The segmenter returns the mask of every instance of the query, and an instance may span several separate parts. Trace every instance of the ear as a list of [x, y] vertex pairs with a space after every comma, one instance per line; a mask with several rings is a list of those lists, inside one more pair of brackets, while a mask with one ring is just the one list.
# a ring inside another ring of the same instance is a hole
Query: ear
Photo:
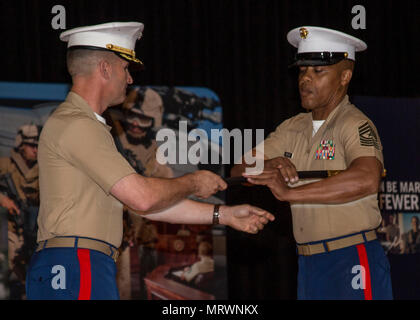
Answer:
[[108, 80], [111, 78], [112, 71], [112, 67], [110, 63], [108, 61], [104, 60], [100, 60], [100, 61], [98, 64], [99, 68], [99, 72], [103, 79]]
[[341, 85], [343, 86], [347, 86], [350, 82], [352, 77], [352, 73], [353, 73], [351, 69], [346, 69], [341, 72]]

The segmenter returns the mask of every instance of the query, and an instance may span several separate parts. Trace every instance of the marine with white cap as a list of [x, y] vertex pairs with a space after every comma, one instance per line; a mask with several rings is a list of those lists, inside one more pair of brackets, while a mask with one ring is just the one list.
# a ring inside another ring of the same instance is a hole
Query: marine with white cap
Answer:
[[144, 177], [138, 174], [117, 150], [108, 125], [101, 115], [109, 106], [120, 104], [125, 100], [127, 87], [133, 81], [128, 70], [129, 63], [141, 64], [134, 51], [135, 43], [142, 35], [143, 24], [135, 22], [117, 22], [78, 28], [63, 32], [60, 39], [68, 42], [67, 65], [73, 84], [71, 90], [66, 99], [54, 112], [46, 122], [40, 137], [38, 158], [40, 177], [40, 210], [38, 220], [38, 246], [29, 266], [26, 283], [28, 299], [118, 299], [115, 262], [122, 239], [123, 223], [122, 215], [123, 204], [149, 219], [182, 224], [210, 224], [217, 221], [242, 231], [255, 233], [262, 229], [266, 223], [274, 218], [271, 214], [261, 209], [247, 205], [231, 207], [219, 206], [187, 200], [190, 195], [206, 198], [227, 186], [222, 178], [208, 171], [199, 171], [174, 179]]
[[[380, 225], [381, 219], [377, 197], [383, 166], [382, 146], [375, 126], [363, 113], [350, 103], [347, 91], [353, 72], [356, 51], [364, 51], [367, 47], [363, 41], [338, 31], [325, 28], [306, 26], [293, 29], [287, 35], [288, 42], [298, 49], [293, 65], [299, 68], [298, 83], [302, 106], [309, 112], [299, 114], [283, 122], [265, 139], [262, 150], [261, 145], [252, 150], [257, 156], [264, 157], [265, 169], [260, 175], [254, 176], [243, 173], [246, 163], [236, 165], [232, 170], [231, 175], [244, 175], [250, 183], [267, 186], [278, 200], [291, 202], [293, 230], [297, 246], [299, 268], [298, 273], [298, 299], [393, 299], [388, 259], [377, 239], [375, 229]], [[299, 179], [297, 171], [321, 171], [332, 170], [340, 173], [324, 179]]]
[[304, 65], [330, 65], [335, 64], [342, 60], [347, 59], [355, 61], [355, 52], [367, 50], [367, 44], [361, 40], [354, 37], [338, 31], [330, 29], [318, 27], [300, 27], [290, 31], [287, 36], [289, 43], [298, 49], [297, 51], [295, 65], [299, 66]]
[[136, 41], [141, 38], [144, 27], [143, 23], [135, 22], [127, 22], [125, 23], [115, 22], [113, 23], [107, 23], [99, 25], [75, 28], [64, 32], [60, 35], [60, 40], [68, 43], [68, 49], [75, 49], [108, 50], [113, 52], [125, 60], [135, 62], [133, 63], [144, 64], [136, 57], [135, 50]]

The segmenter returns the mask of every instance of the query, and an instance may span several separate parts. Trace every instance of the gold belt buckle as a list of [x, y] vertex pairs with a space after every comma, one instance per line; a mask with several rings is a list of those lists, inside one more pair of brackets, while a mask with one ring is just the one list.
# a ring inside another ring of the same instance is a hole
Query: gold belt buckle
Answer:
[[327, 242], [324, 242], [327, 252], [331, 252], [332, 251], [330, 247], [330, 242], [326, 241]]
[[112, 253], [111, 257], [114, 261], [116, 263], [119, 256], [119, 252], [118, 249], [111, 249]]

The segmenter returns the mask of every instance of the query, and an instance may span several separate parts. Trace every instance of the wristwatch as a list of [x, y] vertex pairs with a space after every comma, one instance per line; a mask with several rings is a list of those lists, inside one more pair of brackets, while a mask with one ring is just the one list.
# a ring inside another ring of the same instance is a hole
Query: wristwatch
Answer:
[[220, 213], [219, 212], [220, 204], [216, 204], [214, 207], [213, 214], [213, 225], [215, 225], [219, 224], [219, 217]]

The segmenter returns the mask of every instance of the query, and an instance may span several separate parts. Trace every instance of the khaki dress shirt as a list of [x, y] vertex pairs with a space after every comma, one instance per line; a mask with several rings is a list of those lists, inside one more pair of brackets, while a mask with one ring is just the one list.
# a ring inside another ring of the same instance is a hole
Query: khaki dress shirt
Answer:
[[[298, 171], [319, 170], [346, 170], [354, 160], [360, 157], [375, 157], [383, 164], [382, 146], [376, 129], [372, 122], [362, 112], [349, 102], [348, 95], [343, 100], [331, 113], [313, 137], [312, 134], [312, 113], [302, 113], [283, 122], [267, 138], [264, 142], [264, 154], [270, 159], [277, 157], [288, 157], [296, 167]], [[381, 217], [376, 193], [348, 203], [336, 204], [291, 204], [294, 237], [298, 243], [305, 243], [338, 237], [366, 230], [377, 228], [381, 221]], [[300, 180], [298, 184], [289, 186], [293, 187], [317, 180]]]
[[110, 132], [110, 127], [97, 120], [93, 111], [85, 100], [74, 92], [70, 92], [66, 99], [48, 119], [41, 133], [38, 154], [40, 194], [40, 208], [38, 220], [38, 241], [46, 240], [58, 236], [79, 236], [88, 237], [108, 242], [116, 247], [120, 246], [122, 240], [123, 224], [122, 213], [124, 205], [110, 194], [110, 190], [115, 183], [126, 176], [136, 172], [117, 150]]

